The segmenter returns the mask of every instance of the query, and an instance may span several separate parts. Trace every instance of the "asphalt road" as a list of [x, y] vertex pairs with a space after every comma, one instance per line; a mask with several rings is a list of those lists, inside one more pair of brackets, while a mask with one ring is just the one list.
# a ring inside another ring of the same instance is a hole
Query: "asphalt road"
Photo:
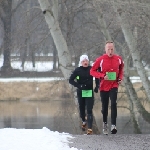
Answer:
[[72, 139], [70, 139], [70, 147], [74, 147], [78, 149], [79, 150], [115, 150], [150, 150], [150, 134], [117, 134], [119, 135], [115, 134], [117, 135], [73, 135], [74, 138]]

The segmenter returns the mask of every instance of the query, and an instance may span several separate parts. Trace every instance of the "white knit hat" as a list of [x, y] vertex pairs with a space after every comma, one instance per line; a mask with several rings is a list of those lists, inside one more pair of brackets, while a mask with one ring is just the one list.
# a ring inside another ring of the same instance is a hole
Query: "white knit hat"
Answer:
[[87, 55], [81, 55], [80, 57], [79, 66], [82, 66], [81, 62], [85, 59], [89, 61], [89, 59]]

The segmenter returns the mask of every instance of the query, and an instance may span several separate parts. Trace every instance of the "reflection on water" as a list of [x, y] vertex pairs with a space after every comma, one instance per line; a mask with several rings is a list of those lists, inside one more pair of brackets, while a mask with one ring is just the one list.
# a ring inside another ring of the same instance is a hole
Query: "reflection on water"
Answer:
[[[0, 128], [17, 128], [36, 129], [40, 129], [44, 127], [46, 127], [53, 131], [65, 132], [73, 134], [83, 134], [83, 133], [80, 128], [80, 121], [77, 108], [73, 102], [74, 101], [68, 100], [50, 100], [48, 101], [0, 101]], [[133, 132], [133, 128], [132, 123], [130, 117], [129, 110], [128, 110], [124, 108], [118, 108], [117, 125], [118, 130], [118, 134], [132, 134]], [[102, 128], [102, 116], [100, 112], [101, 108], [101, 104], [99, 99], [99, 101], [95, 101], [94, 110], [93, 110], [96, 122], [101, 134]], [[150, 124], [149, 124], [143, 120], [141, 116], [139, 116], [138, 121], [143, 134], [149, 134], [150, 132]], [[110, 128], [110, 108], [109, 111], [109, 117], [108, 122]]]
[[[117, 134], [134, 134], [134, 128], [130, 117], [130, 113], [129, 111], [127, 102], [123, 101], [118, 101], [117, 107], [118, 105], [117, 112], [117, 127], [118, 131]], [[100, 111], [101, 111], [101, 104], [100, 100], [96, 100], [95, 102], [94, 109], [94, 113], [97, 123], [97, 125], [100, 131], [102, 131], [102, 124], [103, 120], [102, 119], [102, 115]], [[138, 123], [141, 130], [142, 134], [150, 134], [150, 123], [147, 122], [142, 119], [142, 116], [139, 115], [138, 118]], [[110, 115], [111, 115], [110, 113], [111, 111], [109, 106], [108, 122], [109, 128], [109, 132], [110, 130], [111, 122]], [[146, 111], [150, 112], [150, 105], [144, 105], [144, 107], [148, 110]]]
[[44, 127], [46, 127], [53, 131], [66, 132], [68, 132], [72, 134], [80, 134], [79, 125], [79, 119], [76, 108], [71, 100], [66, 100], [64, 101], [60, 100], [56, 100], [54, 101], [27, 101], [23, 102], [17, 101], [0, 101], [0, 128], [17, 128], [36, 129], [40, 129]]

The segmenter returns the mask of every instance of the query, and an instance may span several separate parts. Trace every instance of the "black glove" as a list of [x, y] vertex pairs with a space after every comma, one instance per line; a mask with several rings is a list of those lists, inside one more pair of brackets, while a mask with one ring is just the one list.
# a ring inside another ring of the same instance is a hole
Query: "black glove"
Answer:
[[82, 90], [86, 90], [86, 84], [80, 84], [82, 85], [78, 85], [78, 89]]
[[98, 93], [98, 87], [95, 87], [94, 90], [95, 93]]

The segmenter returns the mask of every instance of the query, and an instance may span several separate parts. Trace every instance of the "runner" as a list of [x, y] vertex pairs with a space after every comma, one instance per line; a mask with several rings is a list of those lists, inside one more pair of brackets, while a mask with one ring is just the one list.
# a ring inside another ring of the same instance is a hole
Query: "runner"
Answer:
[[[111, 103], [111, 134], [116, 134], [117, 132], [116, 126], [117, 108], [117, 99], [118, 87], [121, 82], [123, 78], [123, 72], [124, 64], [122, 60], [121, 56], [114, 54], [114, 43], [111, 41], [107, 41], [105, 45], [105, 50], [106, 54], [103, 55], [96, 59], [90, 71], [90, 74], [95, 77], [98, 78], [100, 78], [100, 94], [102, 105], [102, 111], [101, 111], [103, 115], [103, 134], [108, 134], [108, 125], [107, 121], [108, 111], [109, 99], [110, 97]], [[100, 68], [100, 72], [97, 72], [97, 69]]]
[[[86, 124], [87, 126], [87, 135], [89, 135], [93, 133], [92, 129], [93, 119], [93, 113], [92, 113], [94, 102], [93, 84], [93, 76], [90, 75], [90, 72], [91, 66], [89, 66], [89, 60], [87, 55], [82, 55], [81, 57], [80, 55], [79, 67], [76, 68], [73, 72], [70, 77], [69, 82], [71, 84], [75, 87], [77, 87], [77, 92], [78, 102], [79, 106], [80, 116], [82, 120], [82, 130], [86, 130]], [[98, 93], [99, 83], [99, 79], [97, 79], [95, 80], [96, 86], [94, 92]], [[87, 121], [86, 119], [86, 115], [85, 110], [88, 110], [87, 111]], [[85, 108], [86, 106], [86, 109]]]

